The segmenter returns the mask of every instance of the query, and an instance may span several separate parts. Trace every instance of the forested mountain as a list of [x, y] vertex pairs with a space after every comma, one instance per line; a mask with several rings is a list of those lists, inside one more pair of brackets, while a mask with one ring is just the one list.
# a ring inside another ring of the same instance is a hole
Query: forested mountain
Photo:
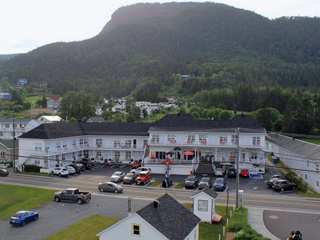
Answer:
[[[67, 43], [56, 43], [41, 47], [29, 53], [19, 55], [7, 61], [0, 61], [0, 78], [14, 82], [19, 78], [26, 78], [35, 84], [45, 80], [54, 93], [62, 94], [71, 90], [84, 90], [89, 93], [102, 94], [107, 97], [114, 96], [125, 96], [132, 94], [139, 100], [155, 100], [159, 91], [175, 86], [183, 93], [192, 95], [202, 90], [211, 90], [217, 88], [228, 88], [235, 89], [244, 84], [252, 87], [267, 86], [278, 86], [282, 88], [304, 87], [315, 90], [320, 88], [320, 18], [287, 17], [271, 20], [251, 12], [221, 4], [209, 3], [166, 3], [164, 4], [138, 4], [120, 8], [113, 14], [112, 19], [97, 36], [84, 41]], [[202, 80], [191, 80], [185, 84], [178, 74], [189, 74]]]

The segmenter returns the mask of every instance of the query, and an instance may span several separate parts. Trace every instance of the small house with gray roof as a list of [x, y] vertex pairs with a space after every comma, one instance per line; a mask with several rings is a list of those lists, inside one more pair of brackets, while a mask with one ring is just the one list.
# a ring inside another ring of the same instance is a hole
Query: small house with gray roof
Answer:
[[279, 157], [281, 161], [287, 166], [296, 172], [306, 182], [315, 190], [320, 193], [320, 175], [319, 171], [320, 167], [320, 147], [319, 145], [299, 140], [293, 137], [290, 137], [275, 133], [269, 133], [266, 137], [266, 149], [271, 152], [273, 152], [275, 156]]
[[136, 239], [147, 240], [194, 240], [199, 239], [199, 224], [201, 220], [189, 210], [169, 195], [166, 194], [132, 214], [97, 234], [100, 240], [111, 240], [115, 239], [124, 240]]

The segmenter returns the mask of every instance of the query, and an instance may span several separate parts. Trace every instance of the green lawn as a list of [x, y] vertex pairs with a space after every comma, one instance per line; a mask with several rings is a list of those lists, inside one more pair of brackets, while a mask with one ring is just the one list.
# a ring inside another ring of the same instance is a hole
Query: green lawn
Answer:
[[173, 188], [178, 189], [183, 189], [184, 187], [184, 183], [179, 183]]
[[21, 186], [4, 184], [0, 184], [0, 220], [6, 220], [10, 218], [13, 214], [20, 210], [30, 210], [35, 209], [43, 205], [48, 202], [53, 200], [53, 195], [56, 190], [51, 190]]
[[297, 139], [311, 143], [316, 144], [320, 144], [320, 139], [316, 138], [297, 138]]
[[96, 240], [100, 239], [95, 235], [110, 226], [119, 221], [119, 219], [110, 218], [102, 216], [97, 215], [93, 215], [81, 220], [74, 224], [51, 236], [45, 239], [48, 240], [83, 240]]
[[150, 182], [151, 183], [147, 186], [152, 187], [156, 187], [160, 185], [161, 183], [161, 181], [154, 181]]

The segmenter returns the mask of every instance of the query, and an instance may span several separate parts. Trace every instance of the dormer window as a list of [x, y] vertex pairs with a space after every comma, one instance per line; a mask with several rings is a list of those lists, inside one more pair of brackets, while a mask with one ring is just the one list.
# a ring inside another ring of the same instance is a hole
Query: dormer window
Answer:
[[132, 226], [132, 236], [141, 236], [141, 224], [139, 224], [133, 223]]

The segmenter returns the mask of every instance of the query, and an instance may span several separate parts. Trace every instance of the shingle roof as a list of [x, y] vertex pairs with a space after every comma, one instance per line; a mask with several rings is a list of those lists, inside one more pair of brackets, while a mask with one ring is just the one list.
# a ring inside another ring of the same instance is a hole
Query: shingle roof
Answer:
[[240, 132], [265, 132], [265, 129], [250, 116], [242, 114], [233, 116], [230, 120], [200, 120], [196, 119], [193, 115], [189, 114], [168, 114], [158, 121], [152, 125], [149, 131], [184, 131], [188, 130], [191, 131], [195, 131], [228, 132], [234, 132], [236, 128], [240, 128]]
[[269, 133], [266, 137], [266, 141], [272, 143], [281, 147], [282, 148], [297, 154], [297, 155], [308, 158], [314, 160], [320, 159], [320, 149], [319, 145], [303, 141], [282, 135], [273, 133]]
[[166, 194], [156, 200], [160, 203], [156, 209], [153, 202], [136, 212], [139, 215], [170, 240], [180, 240], [185, 239], [188, 234], [194, 229], [201, 220], [189, 210], [173, 198], [167, 194]]
[[264, 133], [265, 129], [259, 125], [250, 115], [235, 115], [231, 120], [199, 120], [190, 114], [169, 114], [158, 121], [154, 123], [117, 122], [91, 123], [66, 123], [44, 124], [35, 128], [19, 137], [20, 138], [36, 138], [45, 139], [60, 138], [84, 135], [114, 135], [145, 136], [149, 136], [148, 131], [195, 131], [202, 132], [200, 131], [221, 132], [235, 132], [235, 129], [239, 127], [241, 132], [253, 132]]
[[213, 190], [209, 188], [205, 188], [204, 190], [197, 192], [193, 195], [192, 194], [192, 198], [201, 193], [204, 193], [211, 197], [215, 199], [218, 195], [218, 193], [217, 193]]
[[120, 122], [94, 123], [83, 123], [78, 122], [76, 123], [63, 123], [47, 124], [43, 124], [20, 136], [19, 138], [30, 138], [47, 139], [62, 138], [74, 136], [89, 135], [123, 135], [144, 136], [148, 136], [148, 130], [151, 124], [149, 123], [124, 123]]
[[87, 122], [106, 122], [106, 120], [102, 117], [90, 117]]
[[[17, 123], [27, 123], [33, 120], [34, 119], [14, 119], [14, 122]], [[0, 119], [0, 123], [12, 123], [13, 121], [13, 119]]]

